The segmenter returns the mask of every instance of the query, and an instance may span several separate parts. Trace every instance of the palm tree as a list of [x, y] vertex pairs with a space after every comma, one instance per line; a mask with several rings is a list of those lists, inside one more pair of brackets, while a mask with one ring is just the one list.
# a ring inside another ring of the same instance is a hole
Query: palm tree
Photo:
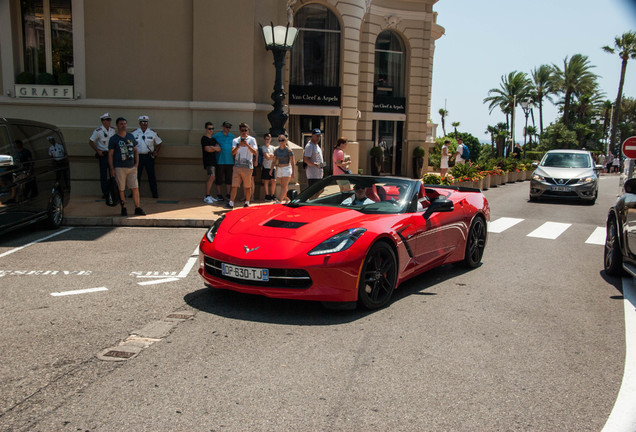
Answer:
[[452, 126], [454, 129], [455, 139], [457, 139], [457, 127], [461, 126], [460, 125], [460, 122], [452, 122]]
[[622, 61], [621, 66], [621, 71], [617, 96], [615, 103], [615, 107], [612, 118], [610, 136], [610, 148], [614, 149], [616, 137], [616, 130], [620, 117], [622, 94], [626, 70], [627, 64], [629, 58], [636, 59], [636, 32], [630, 31], [617, 38], [616, 36], [614, 43], [614, 48], [607, 46], [602, 47], [603, 51], [613, 54], [617, 52]]
[[492, 152], [494, 155], [495, 151], [495, 137], [498, 131], [498, 129], [494, 126], [488, 125], [485, 131], [483, 132], [486, 134], [490, 134], [491, 140], [491, 144]]
[[527, 135], [529, 139], [527, 144], [528, 148], [528, 150], [532, 150], [533, 142], [533, 136], [536, 136], [537, 132], [537, 130], [535, 126], [528, 126], [526, 129], [526, 135]]
[[555, 91], [564, 95], [563, 104], [563, 124], [568, 127], [570, 123], [570, 107], [573, 96], [577, 97], [582, 94], [588, 93], [592, 93], [596, 86], [597, 75], [589, 70], [593, 67], [589, 62], [588, 57], [581, 54], [575, 54], [569, 60], [567, 56], [563, 63], [563, 70], [556, 65], [553, 65], [553, 73], [552, 84]]
[[447, 115], [448, 117], [448, 112], [446, 109], [442, 108], [440, 108], [439, 111], [438, 111], [441, 117], [441, 123], [444, 136], [446, 136], [445, 125], [445, 119]]
[[539, 110], [539, 126], [541, 135], [543, 132], [543, 100], [546, 99], [552, 103], [552, 100], [550, 95], [553, 69], [548, 65], [542, 65], [538, 68], [536, 68], [531, 71], [532, 83], [532, 94], [531, 96], [534, 104], [538, 106]]
[[529, 95], [531, 83], [526, 74], [522, 72], [514, 71], [501, 77], [500, 87], [489, 90], [488, 95], [483, 101], [484, 103], [489, 102], [490, 114], [497, 106], [505, 113], [510, 112], [510, 127], [511, 131], [510, 135], [514, 141], [515, 107], [521, 100]]

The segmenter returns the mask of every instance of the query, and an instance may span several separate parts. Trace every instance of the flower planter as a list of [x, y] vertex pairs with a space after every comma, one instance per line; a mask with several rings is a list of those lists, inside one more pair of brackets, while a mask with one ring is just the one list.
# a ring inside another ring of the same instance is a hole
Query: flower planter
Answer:
[[521, 182], [525, 181], [525, 171], [518, 171], [517, 174], [517, 182]]
[[470, 181], [464, 181], [462, 182], [457, 182], [453, 184], [454, 186], [463, 187], [471, 187], [469, 188], [475, 187], [474, 184], [474, 182]]
[[505, 185], [508, 181], [509, 172], [505, 171], [507, 172], [503, 172], [503, 173], [500, 177], [500, 184]]
[[490, 176], [490, 187], [496, 187], [500, 184], [500, 180], [501, 176], [497, 174]]
[[483, 182], [482, 189], [485, 190], [489, 189], [491, 186], [492, 177], [494, 177], [490, 175], [486, 175], [488, 176], [484, 177]]
[[532, 170], [528, 170], [526, 171], [525, 172], [525, 180], [527, 181], [531, 180], [533, 172]]
[[507, 183], [512, 183], [516, 182], [517, 177], [517, 173], [513, 171], [509, 171], [511, 172], [508, 172], [508, 176]]

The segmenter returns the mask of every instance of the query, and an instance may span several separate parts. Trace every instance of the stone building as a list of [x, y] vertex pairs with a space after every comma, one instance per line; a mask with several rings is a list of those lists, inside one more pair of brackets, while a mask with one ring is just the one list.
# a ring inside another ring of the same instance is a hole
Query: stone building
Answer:
[[[266, 115], [272, 110], [271, 94], [275, 77], [271, 53], [266, 50], [260, 24], [291, 25], [299, 29], [296, 41], [286, 58], [283, 76], [289, 117], [286, 127], [292, 141], [303, 146], [310, 131], [317, 126], [323, 131], [323, 150], [329, 163], [332, 149], [338, 137], [345, 136], [355, 144], [349, 147], [355, 168], [370, 174], [369, 148], [380, 145], [384, 151], [382, 174], [413, 175], [412, 152], [416, 146], [432, 147], [435, 126], [429, 121], [434, 48], [443, 31], [432, 8], [437, 0], [215, 0], [107, 0], [100, 2], [81, 0], [0, 0], [0, 115], [49, 122], [61, 127], [70, 149], [73, 194], [91, 195], [99, 192], [97, 166], [87, 140], [104, 112], [128, 118], [129, 130], [135, 129], [138, 115], [149, 115], [151, 127], [161, 135], [165, 145], [156, 163], [161, 195], [201, 196], [204, 181], [199, 143], [205, 121], [213, 121], [219, 131], [222, 121], [230, 121], [237, 136], [239, 122], [247, 122], [258, 139], [271, 128]], [[141, 185], [142, 195], [149, 195], [147, 185]]]

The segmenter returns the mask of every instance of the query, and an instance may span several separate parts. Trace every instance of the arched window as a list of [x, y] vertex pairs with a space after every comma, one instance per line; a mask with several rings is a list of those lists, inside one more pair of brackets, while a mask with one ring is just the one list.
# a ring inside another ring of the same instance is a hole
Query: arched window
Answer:
[[340, 75], [340, 49], [341, 33], [339, 21], [335, 15], [326, 7], [318, 4], [310, 4], [303, 7], [296, 12], [294, 19], [294, 26], [299, 29], [297, 39], [291, 51], [291, 76], [290, 85], [303, 86], [338, 87]]
[[404, 98], [405, 78], [405, 50], [403, 42], [400, 37], [390, 30], [385, 30], [378, 35], [375, 46], [374, 88], [374, 95], [377, 101], [377, 97], [400, 98]]

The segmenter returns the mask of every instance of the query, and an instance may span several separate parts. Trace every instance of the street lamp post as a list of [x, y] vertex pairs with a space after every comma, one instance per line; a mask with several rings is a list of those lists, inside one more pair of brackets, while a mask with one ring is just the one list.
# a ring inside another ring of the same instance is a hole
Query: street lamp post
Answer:
[[527, 136], [528, 119], [530, 112], [534, 106], [533, 105], [531, 100], [529, 97], [524, 99], [520, 102], [520, 104], [523, 110], [525, 117], [524, 139], [524, 148], [525, 148]]
[[274, 90], [271, 96], [274, 108], [268, 115], [268, 119], [271, 125], [270, 134], [275, 137], [286, 132], [285, 126], [288, 116], [283, 109], [286, 96], [283, 85], [282, 72], [286, 53], [291, 49], [295, 41], [299, 29], [288, 26], [274, 26], [272, 22], [270, 26], [261, 26], [265, 43], [266, 49], [272, 51], [274, 59], [274, 64], [276, 71], [276, 76], [274, 86]]

